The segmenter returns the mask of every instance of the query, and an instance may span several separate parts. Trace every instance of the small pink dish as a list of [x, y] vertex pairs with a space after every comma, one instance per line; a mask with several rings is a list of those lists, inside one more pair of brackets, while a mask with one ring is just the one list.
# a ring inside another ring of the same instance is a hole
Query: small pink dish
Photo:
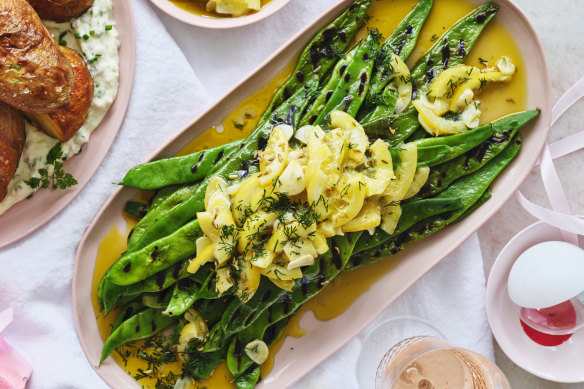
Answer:
[[538, 222], [521, 231], [507, 243], [495, 261], [488, 279], [486, 301], [488, 321], [495, 338], [506, 355], [516, 364], [527, 371], [537, 376], [551, 381], [569, 383], [584, 382], [584, 330], [577, 331], [567, 340], [558, 346], [548, 347], [540, 345], [529, 338], [522, 328], [519, 318], [519, 309], [510, 299], [507, 289], [507, 282], [511, 268], [521, 253], [536, 244], [548, 241], [561, 241], [562, 237], [559, 229], [542, 222]]
[[289, 0], [272, 0], [258, 11], [248, 15], [237, 17], [211, 17], [190, 12], [179, 7], [168, 0], [151, 0], [151, 2], [161, 10], [170, 16], [182, 22], [199, 27], [214, 29], [226, 29], [244, 26], [258, 22], [272, 15], [280, 10], [291, 1]]
[[120, 74], [118, 92], [115, 100], [105, 117], [92, 134], [88, 143], [83, 146], [81, 154], [74, 156], [65, 162], [64, 169], [71, 174], [78, 180], [78, 184], [64, 191], [39, 190], [31, 199], [24, 200], [16, 204], [0, 217], [0, 249], [13, 243], [29, 235], [47, 223], [64, 209], [82, 190], [97, 170], [108, 152], [122, 125], [129, 102], [132, 90], [136, 53], [136, 37], [131, 2], [127, 1], [114, 1], [113, 15], [119, 35], [120, 46], [119, 51], [119, 68]]

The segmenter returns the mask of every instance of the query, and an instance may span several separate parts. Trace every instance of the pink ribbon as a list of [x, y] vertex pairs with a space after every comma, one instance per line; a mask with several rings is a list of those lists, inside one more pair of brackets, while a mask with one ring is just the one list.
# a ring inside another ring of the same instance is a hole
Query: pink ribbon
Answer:
[[[19, 354], [0, 336], [0, 389], [24, 389], [29, 378], [32, 372], [32, 368], [23, 357]], [[0, 313], [0, 334], [13, 319], [13, 313], [11, 308], [10, 308]]]
[[[516, 191], [516, 198], [525, 210], [537, 218], [561, 230], [564, 241], [578, 245], [578, 235], [584, 235], [584, 220], [572, 214], [570, 206], [553, 163], [553, 159], [561, 157], [584, 147], [584, 131], [583, 131], [551, 144], [545, 144], [540, 157], [540, 170], [545, 190], [551, 205], [551, 210], [542, 207], [526, 199], [520, 191]], [[584, 96], [584, 77], [577, 82], [557, 101], [552, 110], [552, 125], [575, 103]]]

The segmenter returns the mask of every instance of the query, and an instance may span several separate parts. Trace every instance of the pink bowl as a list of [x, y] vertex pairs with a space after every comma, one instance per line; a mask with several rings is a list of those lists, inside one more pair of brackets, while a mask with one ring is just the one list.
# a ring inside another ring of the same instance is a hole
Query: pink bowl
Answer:
[[548, 241], [562, 241], [562, 236], [558, 229], [542, 222], [538, 222], [524, 229], [509, 241], [498, 256], [493, 266], [488, 279], [486, 301], [488, 321], [495, 338], [506, 355], [520, 367], [537, 376], [552, 381], [569, 383], [584, 382], [584, 330], [579, 330], [569, 339], [558, 346], [548, 347], [538, 345], [527, 336], [520, 325], [518, 308], [511, 300], [507, 291], [507, 282], [511, 268], [521, 253], [536, 244]]
[[234, 28], [248, 25], [262, 20], [272, 15], [277, 12], [290, 2], [290, 0], [273, 0], [258, 11], [252, 14], [239, 17], [219, 17], [215, 18], [211, 17], [198, 15], [184, 10], [167, 0], [151, 0], [151, 2], [168, 15], [176, 19], [188, 24], [200, 27], [215, 29], [223, 29]]

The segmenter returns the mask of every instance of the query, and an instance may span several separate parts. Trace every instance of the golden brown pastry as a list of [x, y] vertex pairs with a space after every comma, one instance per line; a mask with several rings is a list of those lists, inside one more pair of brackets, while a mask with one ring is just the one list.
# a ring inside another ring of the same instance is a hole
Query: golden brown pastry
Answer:
[[75, 50], [65, 47], [60, 47], [62, 52], [66, 55], [73, 68], [74, 74], [74, 88], [72, 92], [70, 104], [52, 113], [46, 114], [26, 114], [31, 120], [35, 121], [44, 132], [64, 142], [72, 138], [83, 124], [87, 118], [93, 97], [94, 87], [94, 82], [90, 72], [86, 63], [80, 54]]
[[24, 146], [26, 138], [24, 117], [19, 112], [0, 101], [0, 202], [6, 197], [8, 184], [12, 179], [17, 169]]
[[65, 22], [84, 13], [92, 4], [94, 0], [27, 0], [37, 12], [42, 19], [48, 19], [60, 22]]
[[66, 57], [60, 50], [56, 42], [41, 22], [40, 18], [26, 0], [0, 0], [0, 99], [18, 109], [26, 112], [39, 113], [47, 113], [52, 112], [68, 104], [73, 86], [73, 71]]

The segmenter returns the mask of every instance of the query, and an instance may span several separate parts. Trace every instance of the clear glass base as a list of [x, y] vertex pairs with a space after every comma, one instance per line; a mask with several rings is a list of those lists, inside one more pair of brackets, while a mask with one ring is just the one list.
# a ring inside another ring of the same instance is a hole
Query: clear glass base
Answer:
[[445, 336], [435, 327], [429, 323], [414, 317], [399, 317], [388, 320], [382, 323], [370, 332], [363, 342], [356, 366], [356, 377], [360, 388], [366, 389], [370, 389], [375, 387], [375, 382], [376, 372], [379, 364], [389, 349], [404, 339], [417, 336], [430, 336], [445, 339]]

